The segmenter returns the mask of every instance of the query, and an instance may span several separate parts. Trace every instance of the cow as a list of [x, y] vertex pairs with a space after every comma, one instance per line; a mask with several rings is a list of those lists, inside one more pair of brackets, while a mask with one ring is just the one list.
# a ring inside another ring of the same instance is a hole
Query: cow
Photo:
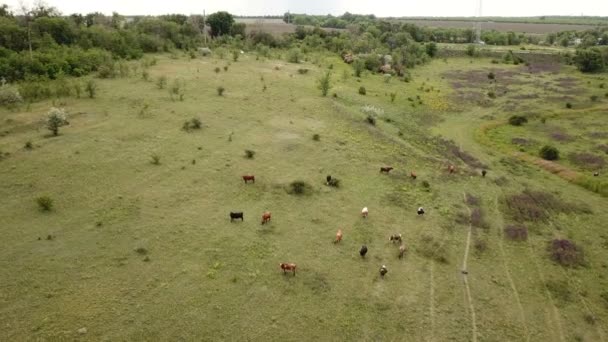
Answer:
[[481, 171], [482, 177], [485, 177], [487, 173], [487, 172], [485, 169]]
[[279, 263], [280, 267], [284, 272], [285, 275], [287, 271], [292, 271], [294, 276], [296, 275], [296, 267], [297, 267], [295, 263]]
[[425, 211], [423, 207], [419, 207], [417, 211], [417, 214], [420, 215], [424, 215], [425, 213]]
[[366, 253], [367, 253], [368, 249], [366, 245], [362, 245], [361, 249], [360, 249], [359, 253], [361, 257], [365, 257]]
[[255, 183], [255, 176], [253, 175], [243, 175], [242, 177], [245, 183], [248, 183], [248, 181], [253, 181], [251, 182]]
[[384, 166], [386, 167], [381, 167], [380, 169], [380, 173], [387, 173], [387, 174], [392, 170], [395, 168], [388, 166]]
[[244, 221], [244, 217], [243, 212], [230, 212], [230, 218], [231, 222], [236, 219], [242, 219], [240, 220]]
[[398, 255], [399, 259], [403, 258], [404, 254], [406, 250], [406, 248], [402, 243], [399, 248], [399, 253]]
[[416, 180], [417, 176], [415, 172], [412, 171], [410, 174], [410, 177], [414, 180]]
[[341, 242], [343, 235], [342, 231], [343, 230], [339, 229], [336, 234], [336, 239], [335, 237], [334, 243], [338, 243]]
[[262, 219], [261, 224], [264, 224], [270, 221], [271, 219], [271, 212], [267, 211], [265, 211], [262, 216]]
[[393, 242], [402, 242], [402, 234], [394, 234], [389, 237], [389, 241]]
[[326, 178], [326, 184], [329, 185], [332, 179], [332, 176], [331, 175], [327, 175]]
[[382, 265], [381, 269], [380, 267], [380, 274], [382, 278], [383, 278], [388, 271], [387, 267], [385, 265]]
[[450, 164], [448, 168], [448, 170], [450, 174], [454, 173], [456, 169], [454, 165]]
[[368, 208], [366, 207], [364, 207], [361, 212], [363, 218], [367, 218], [368, 214]]
[[593, 176], [597, 177], [598, 175], [599, 177], [599, 172], [597, 171], [595, 172], [594, 172]]

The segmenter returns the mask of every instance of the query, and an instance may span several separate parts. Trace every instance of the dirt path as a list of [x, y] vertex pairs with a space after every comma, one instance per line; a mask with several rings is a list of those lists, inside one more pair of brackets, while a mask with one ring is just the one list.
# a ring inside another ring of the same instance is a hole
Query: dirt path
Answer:
[[499, 248], [500, 255], [505, 274], [509, 282], [511, 288], [513, 292], [519, 310], [521, 323], [524, 329], [526, 341], [530, 341], [530, 333], [526, 321], [525, 312], [521, 303], [520, 296], [514, 281], [511, 275], [508, 265], [506, 261], [506, 254], [503, 246], [502, 227], [504, 226], [501, 214], [500, 213], [498, 205], [498, 196], [496, 196], [494, 201], [496, 213], [496, 217], [498, 218], [499, 222], [498, 226]]
[[435, 340], [434, 336], [435, 326], [435, 296], [434, 292], [435, 292], [434, 269], [434, 263], [432, 260], [430, 263], [430, 282], [429, 305], [430, 327], [430, 342]]
[[[471, 294], [470, 287], [468, 283], [468, 258], [472, 233], [472, 225], [470, 221], [468, 230], [466, 244], [464, 252], [463, 263], [461, 271], [465, 288], [466, 297], [469, 308], [469, 311], [471, 315], [472, 333], [472, 341], [475, 342], [477, 341], [477, 333], [476, 318], [475, 309], [472, 300]], [[471, 210], [466, 203], [466, 193], [463, 192], [463, 199], [470, 218], [471, 215]]]

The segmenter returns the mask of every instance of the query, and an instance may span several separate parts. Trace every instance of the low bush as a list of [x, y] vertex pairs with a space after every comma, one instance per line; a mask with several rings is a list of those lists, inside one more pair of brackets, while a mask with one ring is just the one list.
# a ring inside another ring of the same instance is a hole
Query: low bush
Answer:
[[546, 145], [541, 148], [541, 149], [539, 153], [541, 157], [542, 158], [546, 160], [555, 160], [559, 159], [559, 150], [552, 146]]
[[23, 102], [23, 99], [18, 89], [7, 85], [2, 85], [0, 88], [0, 106], [4, 106], [9, 108], [13, 108]]
[[197, 118], [192, 118], [192, 119], [185, 121], [182, 127], [182, 129], [188, 132], [192, 130], [193, 130], [201, 129], [202, 125], [202, 122]]
[[358, 91], [359, 94], [362, 95], [366, 95], [366, 88], [362, 86], [361, 86]]
[[89, 98], [95, 98], [97, 91], [97, 85], [95, 81], [91, 79], [88, 81], [87, 82], [85, 88], [86, 93], [88, 94]]
[[566, 106], [566, 108], [570, 109], [574, 106], [569, 102], [567, 102], [565, 106]]
[[573, 267], [579, 266], [584, 264], [584, 255], [582, 249], [573, 242], [569, 240], [565, 239], [555, 239], [551, 241], [550, 240], [548, 248], [550, 255], [551, 259], [562, 266]]
[[291, 63], [300, 63], [302, 58], [302, 55], [300, 49], [296, 48], [292, 48], [294, 49], [289, 50], [287, 54], [287, 61]]
[[544, 221], [548, 219], [550, 212], [584, 212], [583, 208], [571, 203], [566, 203], [550, 193], [540, 191], [524, 190], [523, 192], [515, 195], [507, 196], [505, 200], [507, 213], [517, 222], [529, 221], [533, 222]]
[[393, 92], [391, 93], [390, 94], [391, 102], [394, 102], [396, 98], [396, 96], [397, 94]]
[[493, 72], [489, 72], [487, 75], [488, 79], [491, 80], [495, 80], [495, 74]]
[[158, 77], [156, 84], [159, 89], [164, 89], [167, 83], [167, 77], [163, 75], [163, 76]]
[[47, 128], [52, 132], [54, 136], [57, 136], [59, 132], [59, 128], [69, 124], [65, 110], [53, 107], [52, 107], [47, 114], [46, 123]]
[[597, 95], [592, 95], [591, 97], [590, 95], [590, 100], [593, 102], [597, 101], [599, 98]]
[[151, 163], [154, 165], [160, 165], [160, 156], [158, 154], [154, 153], [150, 156], [151, 158]]
[[340, 180], [336, 178], [332, 177], [327, 184], [329, 186], [339, 188], [340, 186]]
[[418, 250], [423, 256], [434, 260], [443, 263], [449, 263], [449, 257], [444, 243], [440, 242], [442, 241], [430, 235], [422, 235]]
[[298, 73], [303, 75], [308, 73], [309, 69], [304, 68], [300, 68], [299, 70], [298, 68]]
[[528, 236], [528, 228], [522, 225], [510, 225], [504, 228], [504, 235], [509, 239], [515, 241], [523, 241], [527, 240]]
[[289, 194], [298, 195], [302, 195], [309, 194], [312, 190], [312, 186], [311, 186], [307, 183], [305, 181], [297, 180], [299, 181], [294, 181], [289, 184], [288, 187], [287, 191]]
[[33, 145], [31, 141], [27, 141], [24, 146], [24, 148], [29, 150], [33, 149]]
[[568, 156], [569, 160], [574, 164], [582, 168], [590, 170], [600, 169], [605, 166], [605, 159], [600, 156], [591, 153], [583, 152], [581, 153], [570, 153]]
[[221, 70], [221, 68], [219, 67], [217, 67], [214, 69], [215, 73], [219, 73]]
[[551, 294], [554, 298], [558, 299], [562, 303], [566, 303], [572, 300], [572, 293], [569, 287], [567, 282], [562, 280], [549, 280], [544, 283], [546, 288]]
[[253, 159], [255, 155], [255, 151], [251, 150], [247, 150], [249, 149], [245, 150], [245, 158], [249, 159]]
[[320, 135], [318, 134], [313, 134], [312, 140], [313, 139], [315, 141], [320, 141]]
[[528, 119], [524, 116], [518, 115], [514, 115], [509, 118], [509, 124], [515, 126], [520, 126], [528, 122]]
[[487, 95], [488, 95], [489, 98], [494, 99], [496, 98], [496, 95], [494, 91], [488, 91]]
[[369, 114], [366, 118], [366, 121], [371, 125], [375, 126], [376, 124], [376, 118], [374, 116], [370, 115]]
[[218, 96], [223, 96], [223, 94], [225, 90], [226, 89], [222, 86], [218, 86], [220, 87], [217, 87], [217, 90], [216, 88]]
[[421, 182], [422, 187], [426, 189], [430, 189], [430, 183], [427, 181], [425, 180]]
[[40, 210], [44, 211], [48, 211], [52, 210], [53, 206], [53, 200], [48, 196], [41, 196], [36, 198], [36, 202], [40, 209]]

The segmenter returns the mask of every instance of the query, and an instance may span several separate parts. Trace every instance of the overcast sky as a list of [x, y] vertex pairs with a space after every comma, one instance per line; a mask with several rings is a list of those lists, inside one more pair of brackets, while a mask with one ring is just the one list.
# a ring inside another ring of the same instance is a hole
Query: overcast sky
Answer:
[[[296, 13], [341, 15], [346, 11], [359, 14], [374, 14], [381, 17], [392, 16], [475, 16], [477, 12], [478, 0], [394, 0], [374, 1], [352, 0], [212, 0], [208, 1], [196, 0], [103, 0], [99, 1], [81, 0], [47, 0], [46, 3], [57, 8], [64, 14], [79, 13], [87, 13], [97, 11], [110, 14], [114, 11], [124, 15], [144, 14], [153, 15], [172, 13], [192, 14], [201, 13], [204, 9], [208, 13], [224, 10], [237, 15], [280, 15], [287, 11]], [[581, 15], [608, 16], [608, 0], [483, 0], [483, 16], [528, 16], [551, 15]], [[0, 0], [0, 3], [6, 3], [14, 10], [19, 7], [20, 0]], [[33, 4], [34, 0], [24, 0], [24, 4]]]

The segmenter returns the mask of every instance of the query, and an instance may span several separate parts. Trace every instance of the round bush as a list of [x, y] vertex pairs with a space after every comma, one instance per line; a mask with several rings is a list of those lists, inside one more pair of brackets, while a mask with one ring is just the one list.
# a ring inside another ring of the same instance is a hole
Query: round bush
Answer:
[[528, 122], [527, 118], [523, 116], [518, 115], [514, 115], [509, 118], [509, 124], [513, 125], [514, 126], [520, 126]]
[[559, 151], [556, 147], [546, 145], [542, 147], [540, 151], [540, 155], [543, 159], [548, 160], [555, 160], [559, 159]]
[[360, 93], [358, 94], [365, 95], [366, 95], [366, 91], [365, 87], [361, 86], [358, 91]]

